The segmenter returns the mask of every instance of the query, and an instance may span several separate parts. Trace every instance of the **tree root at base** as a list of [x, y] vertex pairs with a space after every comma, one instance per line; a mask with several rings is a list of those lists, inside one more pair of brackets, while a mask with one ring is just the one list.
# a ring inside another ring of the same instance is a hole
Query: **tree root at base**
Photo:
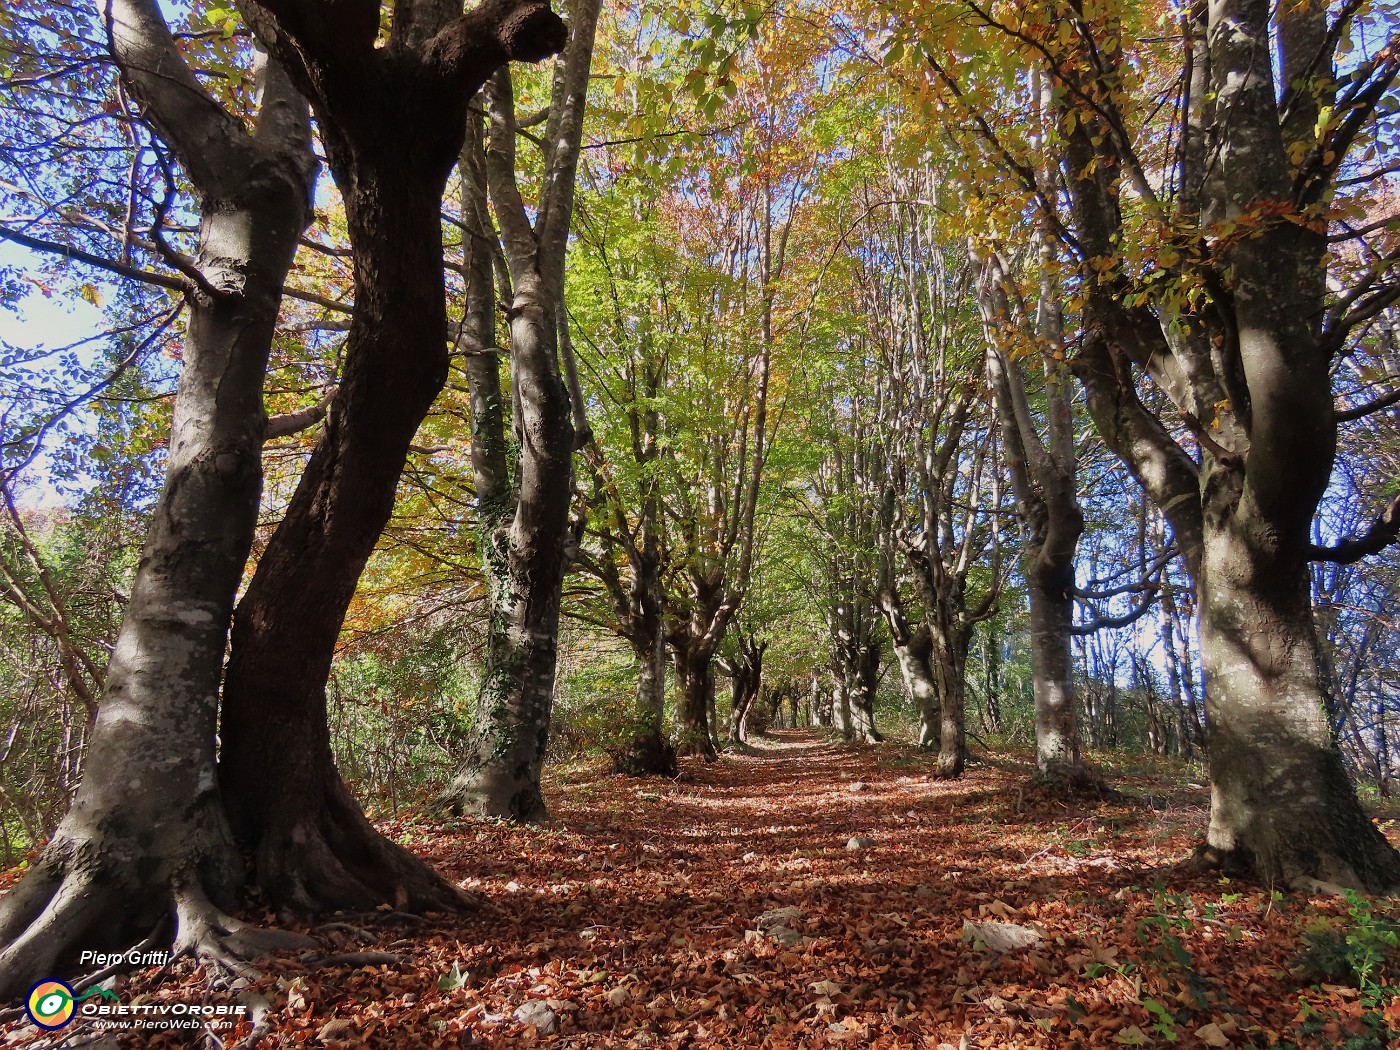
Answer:
[[337, 785], [326, 793], [326, 802], [320, 811], [292, 820], [279, 820], [263, 828], [254, 849], [254, 883], [264, 891], [270, 903], [284, 916], [299, 917], [333, 911], [371, 911], [386, 903], [401, 912], [460, 912], [481, 909], [485, 899], [454, 886], [416, 855], [385, 838], [374, 828], [337, 778]]

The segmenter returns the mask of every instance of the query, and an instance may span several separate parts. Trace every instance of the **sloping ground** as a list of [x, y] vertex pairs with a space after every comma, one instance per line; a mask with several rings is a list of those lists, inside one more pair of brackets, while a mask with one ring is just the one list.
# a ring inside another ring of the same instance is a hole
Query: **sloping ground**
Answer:
[[[349, 917], [318, 932], [337, 953], [387, 953], [313, 966], [289, 957], [273, 962], [250, 990], [267, 999], [269, 1030], [252, 1045], [378, 1047], [924, 1047], [1322, 1046], [1383, 1047], [1382, 999], [1370, 1012], [1354, 988], [1298, 973], [1305, 928], [1354, 929], [1343, 899], [1271, 892], [1174, 870], [1205, 824], [1205, 790], [1142, 777], [1117, 780], [1127, 797], [1063, 802], [1023, 791], [1023, 771], [981, 764], [960, 782], [937, 782], [929, 759], [905, 747], [853, 748], [826, 745], [815, 734], [787, 732], [761, 742], [753, 753], [686, 767], [680, 780], [629, 780], [571, 767], [550, 784], [555, 826], [532, 830], [490, 823], [396, 824], [389, 829], [490, 901], [487, 910], [465, 919], [424, 922], [391, 913]], [[198, 996], [209, 1002], [232, 1002], [184, 964], [153, 983], [149, 973], [118, 990], [125, 1001]], [[1002, 954], [987, 947], [1001, 929], [970, 940], [964, 922], [1009, 923], [1035, 931], [1041, 943]], [[11, 1025], [10, 1045], [58, 1045], [32, 1029]], [[146, 1036], [126, 1046], [190, 1046], [190, 1036]], [[1363, 927], [1385, 935], [1374, 916]], [[849, 850], [852, 836], [872, 843]]]

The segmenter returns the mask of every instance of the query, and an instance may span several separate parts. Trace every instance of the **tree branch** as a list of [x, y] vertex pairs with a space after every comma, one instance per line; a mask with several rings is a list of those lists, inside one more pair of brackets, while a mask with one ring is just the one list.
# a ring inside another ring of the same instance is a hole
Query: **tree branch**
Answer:
[[1376, 553], [1395, 543], [1400, 536], [1400, 494], [1396, 494], [1363, 534], [1349, 536], [1329, 547], [1312, 547], [1309, 553], [1310, 560], [1349, 564]]

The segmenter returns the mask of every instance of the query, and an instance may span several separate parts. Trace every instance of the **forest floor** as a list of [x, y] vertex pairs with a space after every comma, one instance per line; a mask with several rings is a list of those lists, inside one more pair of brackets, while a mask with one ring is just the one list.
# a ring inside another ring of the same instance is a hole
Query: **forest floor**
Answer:
[[[839, 747], [810, 732], [780, 731], [712, 764], [687, 761], [678, 780], [608, 776], [599, 764], [559, 766], [547, 780], [554, 821], [542, 829], [473, 821], [395, 821], [383, 827], [489, 902], [478, 914], [424, 921], [390, 912], [342, 917], [314, 931], [337, 953], [384, 953], [318, 966], [292, 955], [264, 962], [264, 977], [237, 993], [214, 989], [190, 963], [134, 975], [117, 990], [122, 1001], [228, 1001], [260, 995], [269, 1027], [249, 1047], [906, 1047], [932, 1050], [1015, 1047], [1386, 1047], [1386, 1024], [1400, 1033], [1400, 1005], [1382, 988], [1381, 969], [1356, 977], [1395, 940], [1392, 904], [1243, 884], [1179, 869], [1206, 822], [1208, 793], [1178, 766], [1107, 771], [1118, 793], [1107, 799], [1058, 800], [1026, 788], [1027, 767], [1005, 756], [988, 756], [959, 781], [937, 781], [932, 758], [904, 746]], [[237, 1037], [125, 1036], [125, 1047], [234, 1046]], [[14, 1022], [5, 1032], [6, 1046], [82, 1046], [76, 1026], [65, 1042]], [[1030, 943], [998, 952], [988, 945], [1008, 934]]]

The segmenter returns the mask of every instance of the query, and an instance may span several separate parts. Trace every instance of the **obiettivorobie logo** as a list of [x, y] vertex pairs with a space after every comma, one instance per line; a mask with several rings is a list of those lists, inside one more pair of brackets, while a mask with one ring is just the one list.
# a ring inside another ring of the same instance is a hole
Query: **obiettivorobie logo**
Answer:
[[50, 1030], [62, 1029], [73, 1020], [77, 1012], [77, 1004], [96, 997], [108, 1002], [116, 1002], [119, 998], [112, 992], [102, 988], [95, 988], [81, 995], [76, 994], [71, 986], [60, 980], [48, 979], [36, 983], [31, 989], [25, 1001], [26, 1011], [31, 1021], [39, 1027]]
[[245, 1004], [205, 1004], [176, 1001], [170, 1002], [123, 1004], [116, 993], [99, 987], [78, 995], [68, 983], [55, 979], [46, 979], [34, 984], [25, 1000], [26, 1014], [36, 1026], [50, 1031], [61, 1029], [78, 1019], [92, 1027], [120, 1030], [222, 1029], [235, 1026], [249, 1011]]

